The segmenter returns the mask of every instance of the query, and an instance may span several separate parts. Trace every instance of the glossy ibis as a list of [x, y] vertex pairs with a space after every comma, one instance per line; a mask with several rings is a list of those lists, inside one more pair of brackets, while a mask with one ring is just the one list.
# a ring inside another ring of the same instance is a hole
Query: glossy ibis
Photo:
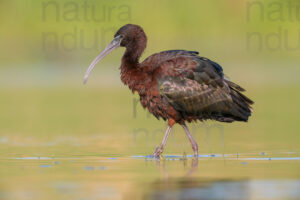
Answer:
[[157, 119], [161, 118], [168, 121], [168, 126], [162, 141], [160, 145], [153, 154], [155, 157], [159, 157], [163, 150], [173, 125], [177, 123], [182, 126], [192, 146], [195, 156], [198, 156], [198, 145], [191, 135], [185, 122], [190, 122], [198, 120], [202, 121], [207, 119], [223, 122], [243, 121], [246, 122], [252, 111], [251, 107], [252, 101], [242, 93], [244, 89], [238, 85], [224, 78], [223, 70], [220, 65], [206, 58], [198, 56], [198, 52], [194, 51], [178, 50], [171, 50], [158, 53], [152, 55], [140, 63], [139, 59], [146, 47], [147, 38], [143, 30], [139, 25], [127, 24], [119, 29], [116, 33], [112, 41], [94, 60], [89, 67], [84, 78], [84, 83], [86, 82], [89, 74], [96, 64], [108, 54], [120, 46], [126, 48], [121, 64], [121, 80], [126, 85], [134, 92], [138, 93], [140, 97], [140, 101], [143, 107], [148, 109]]

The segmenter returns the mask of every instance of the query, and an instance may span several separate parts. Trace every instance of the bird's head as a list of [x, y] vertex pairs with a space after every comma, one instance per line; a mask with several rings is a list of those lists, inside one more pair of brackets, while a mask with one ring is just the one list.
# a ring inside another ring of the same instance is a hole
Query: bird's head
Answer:
[[140, 26], [132, 24], [128, 24], [123, 26], [118, 30], [114, 36], [114, 38], [108, 46], [93, 60], [88, 69], [86, 72], [84, 79], [84, 83], [86, 83], [89, 75], [92, 70], [96, 64], [102, 60], [103, 58], [114, 50], [121, 46], [122, 47], [126, 47], [127, 51], [133, 54], [131, 55], [138, 58], [146, 47], [146, 43], [147, 39], [145, 34], [143, 30]]
[[120, 46], [128, 48], [132, 46], [136, 45], [137, 42], [146, 39], [146, 36], [143, 30], [140, 26], [132, 24], [129, 24], [125, 25], [118, 30], [114, 36], [115, 38], [120, 37], [122, 41], [121, 40]]

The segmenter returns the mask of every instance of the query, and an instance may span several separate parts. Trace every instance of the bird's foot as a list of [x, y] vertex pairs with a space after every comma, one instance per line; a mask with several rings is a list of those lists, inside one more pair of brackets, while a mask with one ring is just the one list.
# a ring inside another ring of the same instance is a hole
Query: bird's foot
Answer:
[[198, 152], [194, 152], [194, 157], [197, 158], [198, 158]]
[[198, 147], [197, 143], [194, 143], [192, 146], [192, 148], [194, 152], [194, 157], [197, 158], [198, 158]]
[[161, 147], [157, 147], [155, 153], [154, 151], [153, 157], [158, 158], [156, 159], [160, 158], [160, 157], [163, 152], [163, 148]]

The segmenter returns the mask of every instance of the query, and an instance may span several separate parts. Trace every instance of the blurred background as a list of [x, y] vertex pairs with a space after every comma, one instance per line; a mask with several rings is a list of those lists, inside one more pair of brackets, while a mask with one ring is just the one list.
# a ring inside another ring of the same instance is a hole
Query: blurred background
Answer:
[[[87, 157], [91, 156], [120, 157], [151, 154], [162, 138], [166, 125], [164, 121], [158, 121], [140, 106], [138, 95], [132, 93], [121, 83], [119, 66], [124, 49], [120, 48], [108, 56], [96, 66], [86, 86], [82, 84], [84, 74], [91, 61], [113, 38], [114, 33], [122, 26], [128, 23], [139, 24], [148, 36], [147, 48], [141, 60], [156, 52], [172, 49], [196, 50], [203, 56], [219, 63], [223, 68], [226, 75], [233, 81], [247, 89], [246, 95], [255, 101], [253, 114], [248, 123], [223, 124], [209, 121], [204, 123], [191, 124], [192, 133], [198, 142], [200, 154], [221, 154], [281, 152], [297, 152], [300, 148], [299, 120], [300, 82], [299, 76], [300, 72], [300, 28], [300, 2], [296, 0], [283, 1], [269, 0], [229, 0], [225, 1], [213, 0], [208, 1], [200, 0], [181, 1], [177, 0], [152, 1], [118, 0], [44, 0], [32, 1], [11, 0], [0, 2], [0, 150], [0, 158], [4, 159], [30, 157]], [[166, 148], [166, 154], [191, 154], [192, 151], [182, 129], [176, 126]], [[290, 169], [290, 177], [299, 177], [299, 168]], [[17, 173], [17, 169], [4, 168], [0, 174], [4, 171]], [[117, 187], [125, 190], [123, 186]]]
[[[82, 85], [82, 78], [91, 61], [112, 39], [115, 32], [124, 24], [131, 23], [142, 26], [148, 37], [148, 46], [141, 60], [154, 53], [170, 49], [198, 50], [201, 56], [207, 57], [221, 64], [227, 76], [247, 89], [247, 95], [255, 101], [254, 112], [248, 123], [220, 124], [225, 132], [226, 151], [257, 150], [267, 150], [273, 148], [291, 150], [299, 148], [299, 137], [298, 108], [297, 103], [300, 99], [299, 90], [299, 54], [300, 50], [298, 1], [241, 1], [231, 0], [222, 2], [216, 1], [150, 1], [126, 1], [122, 0], [104, 1], [1, 1], [0, 34], [0, 78], [1, 96], [0, 101], [1, 117], [0, 133], [3, 141], [8, 141], [7, 145], [22, 145], [34, 146], [34, 142], [49, 142], [57, 138], [74, 137], [84, 140], [93, 137], [99, 138], [99, 142], [109, 138], [114, 143], [106, 147], [115, 149], [114, 153], [121, 154], [134, 145], [134, 131], [142, 128], [151, 137], [156, 130], [165, 129], [165, 123], [157, 120], [141, 109], [137, 95], [133, 95], [120, 81], [120, 62], [124, 49], [119, 49], [107, 57], [95, 68], [87, 85]], [[146, 139], [142, 131], [136, 131], [138, 142], [144, 143]], [[133, 149], [140, 153], [151, 153], [141, 145], [141, 149]], [[201, 145], [200, 151], [207, 151], [206, 146]], [[196, 136], [200, 138], [206, 135], [200, 132]], [[179, 138], [185, 134], [175, 134], [175, 138]], [[156, 143], [160, 140], [162, 135], [158, 135]], [[215, 123], [206, 122], [207, 126]], [[95, 153], [103, 149], [99, 147]]]

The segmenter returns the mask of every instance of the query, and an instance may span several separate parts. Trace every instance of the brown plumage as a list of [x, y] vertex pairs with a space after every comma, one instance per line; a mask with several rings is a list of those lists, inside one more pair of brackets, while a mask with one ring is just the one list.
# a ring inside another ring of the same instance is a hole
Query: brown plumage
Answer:
[[127, 24], [119, 29], [115, 35], [115, 39], [106, 48], [93, 62], [90, 66], [85, 77], [85, 83], [88, 75], [95, 65], [106, 55], [119, 46], [127, 48], [122, 59], [121, 68], [121, 80], [126, 85], [134, 92], [138, 93], [140, 97], [140, 101], [143, 107], [148, 109], [156, 118], [161, 118], [168, 121], [168, 127], [162, 143], [155, 151], [154, 156], [158, 156], [162, 153], [172, 126], [176, 123], [182, 125], [192, 145], [195, 155], [198, 156], [198, 148], [197, 144], [191, 135], [185, 123], [198, 120], [202, 121], [210, 119], [222, 122], [247, 121], [251, 113], [251, 105], [254, 102], [241, 93], [246, 91], [238, 85], [224, 78], [223, 70], [220, 65], [206, 58], [198, 56], [198, 52], [194, 51], [176, 50], [165, 51], [158, 53], [152, 55], [140, 63], [139, 59], [146, 47], [147, 39], [143, 29], [138, 25]]

